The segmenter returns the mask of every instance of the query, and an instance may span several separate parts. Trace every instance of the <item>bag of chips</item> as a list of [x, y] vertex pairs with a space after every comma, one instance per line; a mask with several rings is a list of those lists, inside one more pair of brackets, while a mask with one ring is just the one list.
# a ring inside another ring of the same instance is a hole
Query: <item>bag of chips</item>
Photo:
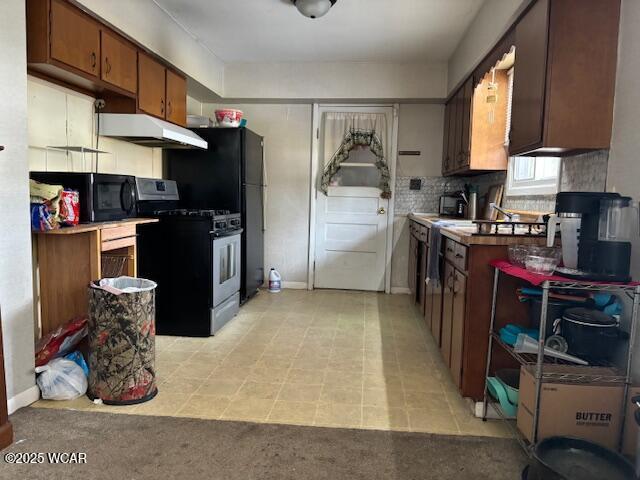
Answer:
[[60, 192], [59, 209], [59, 214], [61, 222], [65, 225], [77, 225], [79, 222], [80, 211], [79, 198], [79, 192], [74, 190], [66, 189]]

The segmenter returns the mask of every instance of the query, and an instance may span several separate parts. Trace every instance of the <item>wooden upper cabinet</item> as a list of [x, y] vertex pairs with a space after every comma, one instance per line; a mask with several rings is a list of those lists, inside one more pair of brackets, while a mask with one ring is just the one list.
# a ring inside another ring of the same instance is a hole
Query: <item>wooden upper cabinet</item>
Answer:
[[69, 0], [25, 0], [26, 7], [28, 72], [79, 91], [105, 100], [104, 113], [147, 113], [186, 127], [186, 78], [168, 67], [165, 62], [143, 52], [144, 47], [136, 44]]
[[442, 172], [443, 174], [447, 172], [449, 168], [449, 124], [451, 112], [451, 103], [447, 103], [445, 106], [444, 116], [443, 137], [442, 163]]
[[444, 142], [446, 149], [443, 153], [443, 166], [442, 170], [444, 175], [455, 173], [460, 173], [468, 167], [470, 163], [470, 135], [472, 103], [473, 81], [470, 77], [465, 83], [450, 99], [446, 105], [444, 133]]
[[138, 52], [138, 109], [145, 113], [161, 118], [165, 118], [166, 104], [166, 83], [165, 68], [162, 64], [143, 52]]
[[450, 368], [454, 382], [457, 386], [461, 386], [462, 379], [464, 333], [464, 328], [466, 304], [466, 285], [467, 279], [463, 274], [455, 269], [453, 280], [453, 295], [451, 321], [451, 339]]
[[50, 52], [51, 58], [86, 73], [98, 76], [100, 68], [100, 28], [98, 23], [75, 7], [66, 2], [59, 0], [51, 0], [50, 25]]
[[620, 0], [538, 0], [525, 14], [515, 27], [516, 53], [512, 108], [511, 140], [509, 150], [511, 155], [525, 154], [538, 155], [550, 154], [562, 155], [577, 151], [610, 148], [615, 84], [620, 6]]
[[122, 37], [107, 29], [103, 28], [101, 32], [101, 79], [110, 84], [135, 94], [137, 90], [137, 49]]
[[510, 151], [514, 153], [524, 151], [542, 142], [542, 135], [545, 91], [548, 31], [549, 0], [538, 0], [515, 27], [516, 59], [514, 74], [512, 101], [512, 121], [510, 133]]
[[473, 87], [473, 78], [469, 77], [461, 90], [461, 113], [462, 117], [461, 124], [461, 133], [460, 154], [458, 160], [458, 168], [463, 168], [470, 165], [470, 144], [471, 122]]
[[448, 125], [446, 126], [448, 137], [448, 154], [447, 156], [448, 162], [444, 173], [447, 174], [454, 170], [455, 166], [457, 151], [456, 133], [457, 113], [457, 103], [455, 97], [453, 97], [448, 104], [450, 111]]
[[186, 79], [169, 69], [166, 69], [166, 120], [175, 123], [179, 125], [186, 126]]

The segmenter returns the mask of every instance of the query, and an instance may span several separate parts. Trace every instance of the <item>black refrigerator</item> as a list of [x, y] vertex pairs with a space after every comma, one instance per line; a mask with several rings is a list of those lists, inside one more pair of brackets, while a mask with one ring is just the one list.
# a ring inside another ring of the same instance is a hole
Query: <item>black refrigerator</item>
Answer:
[[208, 142], [208, 150], [192, 149], [165, 149], [163, 155], [164, 178], [177, 181], [182, 208], [229, 210], [242, 213], [241, 276], [241, 304], [250, 299], [264, 282], [264, 187], [263, 137], [245, 128], [197, 128], [192, 130]]

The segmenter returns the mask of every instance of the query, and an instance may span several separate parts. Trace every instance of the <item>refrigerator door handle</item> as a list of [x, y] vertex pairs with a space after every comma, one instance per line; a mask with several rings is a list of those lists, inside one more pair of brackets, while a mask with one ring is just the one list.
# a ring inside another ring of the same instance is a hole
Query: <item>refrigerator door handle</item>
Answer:
[[263, 207], [262, 216], [263, 232], [267, 230], [266, 216], [267, 210], [266, 211], [267, 199], [267, 177], [266, 158], [264, 144], [264, 137], [261, 143], [263, 148], [262, 155], [262, 209]]

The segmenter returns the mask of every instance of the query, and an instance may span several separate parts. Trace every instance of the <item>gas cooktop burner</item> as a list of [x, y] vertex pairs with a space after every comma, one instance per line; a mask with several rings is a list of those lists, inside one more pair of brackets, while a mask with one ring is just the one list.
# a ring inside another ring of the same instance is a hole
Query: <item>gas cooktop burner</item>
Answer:
[[200, 209], [199, 209], [175, 209], [171, 210], [160, 210], [155, 212], [156, 215], [167, 216], [198, 216], [214, 218], [219, 217], [225, 217], [231, 214], [229, 210]]

